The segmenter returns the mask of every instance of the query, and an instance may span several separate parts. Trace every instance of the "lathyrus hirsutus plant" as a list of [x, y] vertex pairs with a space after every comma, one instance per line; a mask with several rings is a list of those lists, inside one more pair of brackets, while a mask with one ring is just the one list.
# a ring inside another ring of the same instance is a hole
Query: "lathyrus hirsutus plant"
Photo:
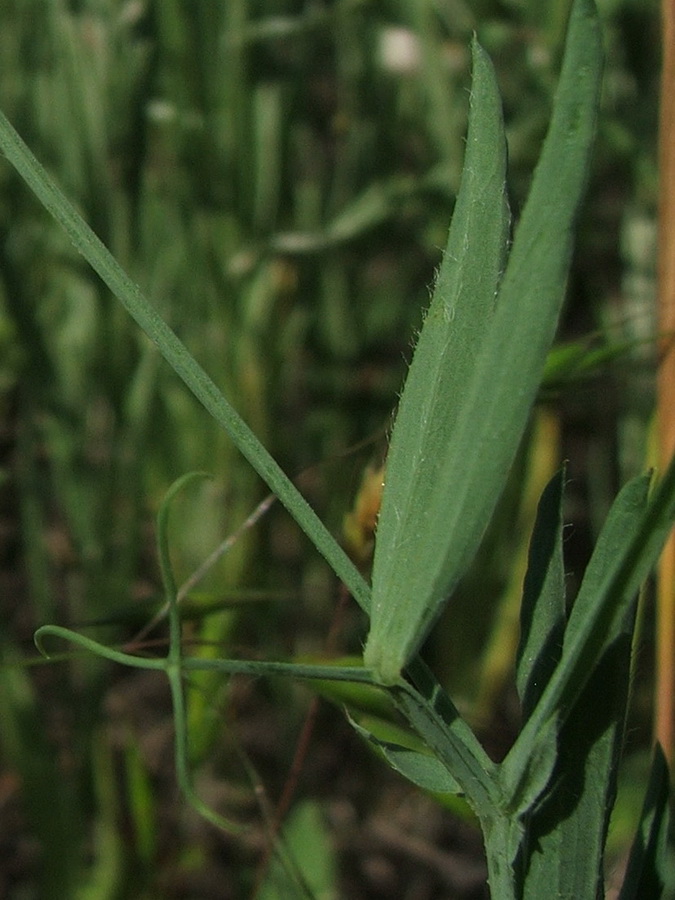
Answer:
[[[120, 653], [58, 626], [42, 626], [35, 637], [41, 650], [47, 637], [61, 637], [121, 663], [164, 671], [169, 681], [176, 719], [176, 764], [186, 794], [217, 826], [230, 824], [204, 807], [191, 789], [187, 771], [187, 733], [182, 677], [200, 669], [358, 682], [385, 693], [406, 720], [417, 741], [405, 747], [356, 727], [401, 774], [430, 791], [462, 794], [475, 812], [484, 834], [491, 892], [495, 900], [536, 900], [555, 896], [595, 900], [603, 893], [602, 861], [615, 784], [628, 691], [629, 659], [637, 590], [652, 566], [675, 517], [675, 465], [650, 495], [648, 476], [628, 483], [612, 508], [569, 614], [562, 558], [562, 474], [550, 484], [540, 503], [524, 588], [516, 679], [524, 718], [520, 733], [502, 763], [492, 761], [416, 652], [475, 551], [501, 491], [540, 382], [562, 304], [577, 215], [587, 177], [601, 78], [601, 32], [592, 0], [574, 0], [551, 123], [523, 212], [511, 239], [506, 189], [506, 149], [499, 96], [491, 63], [474, 40], [469, 130], [462, 182], [435, 291], [417, 345], [394, 424], [376, 540], [372, 588], [221, 393], [51, 181], [4, 118], [0, 118], [0, 144], [7, 157], [186, 384], [287, 507], [371, 619], [363, 667], [191, 658], [182, 652], [178, 603], [168, 550], [166, 503], [158, 520], [159, 549], [171, 626], [168, 656], [150, 659]], [[665, 896], [669, 858], [666, 849], [668, 776], [662, 757], [658, 753], [621, 900]]]

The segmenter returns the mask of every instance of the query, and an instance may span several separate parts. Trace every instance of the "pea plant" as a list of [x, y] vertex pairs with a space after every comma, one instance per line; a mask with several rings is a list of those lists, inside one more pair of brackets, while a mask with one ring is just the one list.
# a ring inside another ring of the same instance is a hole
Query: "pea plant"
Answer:
[[[562, 543], [564, 471], [556, 476], [540, 498], [523, 589], [520, 639], [515, 676], [522, 709], [522, 727], [504, 761], [494, 763], [419, 655], [420, 646], [471, 561], [503, 487], [534, 402], [563, 301], [577, 215], [587, 179], [602, 70], [600, 28], [592, 0], [574, 0], [550, 126], [521, 217], [512, 232], [506, 187], [506, 146], [500, 99], [490, 59], [474, 39], [469, 123], [463, 174], [444, 257], [393, 424], [370, 585], [362, 576], [318, 517], [207, 375], [54, 184], [4, 117], [0, 117], [0, 143], [4, 154], [167, 361], [284, 504], [371, 620], [362, 665], [347, 667], [189, 657], [183, 650], [176, 586], [170, 562], [167, 524], [172, 497], [200, 473], [186, 474], [170, 490], [158, 515], [158, 550], [170, 626], [170, 643], [165, 658], [144, 658], [110, 648], [59, 625], [42, 625], [34, 635], [38, 648], [47, 656], [47, 641], [58, 637], [120, 664], [163, 671], [170, 684], [176, 729], [175, 766], [187, 799], [214, 824], [231, 830], [239, 827], [205, 806], [192, 788], [188, 770], [186, 713], [183, 680], [189, 672], [209, 669], [224, 673], [280, 674], [307, 680], [339, 680], [368, 684], [386, 693], [419, 739], [419, 749], [411, 749], [352, 724], [402, 776], [435, 793], [462, 794], [475, 812], [484, 836], [490, 889], [495, 900], [556, 896], [595, 899], [603, 894], [603, 855], [616, 784], [627, 701], [637, 593], [653, 565], [675, 517], [675, 465], [654, 486], [648, 474], [624, 486], [610, 510], [571, 608], [566, 598]], [[663, 897], [668, 888], [668, 770], [657, 747], [643, 811], [620, 898]]]

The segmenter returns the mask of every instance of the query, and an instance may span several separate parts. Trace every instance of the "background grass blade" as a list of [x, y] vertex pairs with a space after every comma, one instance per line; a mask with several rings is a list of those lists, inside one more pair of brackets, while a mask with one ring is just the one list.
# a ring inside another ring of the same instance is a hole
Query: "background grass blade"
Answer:
[[0, 147], [45, 207], [63, 227], [73, 243], [121, 302], [149, 338], [155, 343], [166, 360], [212, 416], [227, 433], [240, 451], [293, 515], [363, 608], [367, 610], [370, 604], [369, 588], [356, 568], [299, 492], [213, 382], [162, 318], [151, 306], [138, 288], [69, 202], [23, 142], [4, 115], [0, 112]]

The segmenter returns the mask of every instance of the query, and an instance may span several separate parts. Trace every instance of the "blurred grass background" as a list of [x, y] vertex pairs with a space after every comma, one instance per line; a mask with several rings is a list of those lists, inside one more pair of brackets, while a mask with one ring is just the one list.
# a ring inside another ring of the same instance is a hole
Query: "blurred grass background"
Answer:
[[[368, 467], [383, 462], [387, 428], [445, 239], [461, 169], [469, 83], [468, 44], [474, 30], [493, 58], [503, 94], [510, 153], [512, 206], [517, 216], [546, 126], [570, 0], [0, 0], [0, 106], [97, 232], [284, 466], [338, 535]], [[164, 683], [80, 656], [38, 665], [31, 632], [39, 623], [58, 622], [111, 642], [128, 642], [162, 605], [153, 542], [153, 515], [169, 483], [188, 470], [205, 469], [216, 477], [180, 500], [173, 542], [176, 570], [185, 579], [265, 497], [265, 489], [165, 366], [6, 164], [0, 170], [0, 898], [294, 897], [274, 865], [265, 876], [265, 814], [283, 792], [309, 699], [306, 691], [288, 683], [231, 683], [204, 676], [190, 683], [191, 746], [199, 790], [211, 803], [252, 824], [244, 839], [217, 835], [181, 805], [172, 777], [170, 713]], [[540, 488], [565, 457], [569, 460], [570, 589], [618, 485], [646, 465], [655, 366], [654, 271], [659, 20], [657, 0], [600, 0], [607, 45], [606, 81], [591, 188], [583, 217], [559, 346], [552, 355], [539, 409], [479, 559], [425, 651], [458, 703], [498, 756], [518, 723], [508, 683], [529, 527]], [[287, 841], [321, 864], [305, 874], [315, 897], [482, 897], [479, 840], [465, 819], [419, 797], [372, 761], [334, 707], [320, 706], [300, 773]], [[190, 593], [187, 632], [195, 653], [281, 658], [323, 653], [340, 590], [286, 514], [272, 506]], [[650, 604], [646, 603], [631, 744], [637, 753], [647, 745], [650, 725]], [[358, 654], [366, 623], [347, 607], [333, 650]], [[637, 803], [628, 795], [615, 829], [618, 853]]]

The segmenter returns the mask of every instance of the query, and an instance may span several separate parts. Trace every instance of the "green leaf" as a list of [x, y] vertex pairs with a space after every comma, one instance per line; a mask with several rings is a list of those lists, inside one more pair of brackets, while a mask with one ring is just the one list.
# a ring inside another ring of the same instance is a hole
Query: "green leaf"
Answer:
[[[656, 559], [645, 552], [649, 548], [658, 555], [661, 544], [650, 541], [640, 548], [639, 543], [650, 520], [653, 505], [649, 505], [650, 475], [636, 477], [622, 489], [613, 504], [598, 539], [573, 605], [565, 632], [563, 654], [566, 659], [589, 636], [591, 640], [580, 657], [579, 668], [588, 675], [599, 658], [601, 649], [613, 642], [625, 628], [625, 618], [633, 615], [633, 604], [639, 589]], [[662, 540], [668, 528], [667, 520], [675, 510], [671, 509], [658, 529]], [[616, 601], [602, 610], [603, 600], [611, 594]], [[595, 620], [599, 612], [599, 622]]]
[[[615, 501], [602, 530], [571, 613], [565, 633], [560, 661], [550, 676], [537, 704], [531, 712], [522, 731], [503, 764], [505, 773], [512, 767], [523, 766], [537, 743], [543, 727], [550, 719], [557, 716], [562, 724], [602, 656], [602, 651], [620, 634], [616, 623], [622, 623], [631, 608], [639, 582], [634, 582], [633, 573], [628, 573], [628, 583], [623, 579], [615, 594], [613, 587], [615, 577], [640, 530], [646, 509], [648, 480], [641, 476], [625, 486]], [[507, 782], [515, 783], [519, 780], [508, 773]]]
[[[568, 716], [553, 715], [547, 722], [547, 729], [532, 732], [533, 745], [527, 748], [527, 766], [520, 773], [520, 785], [504, 784], [521, 813], [525, 814], [526, 834], [521, 857], [524, 900], [535, 900], [546, 893], [595, 900], [604, 883], [602, 867], [609, 816], [615, 798], [617, 769], [628, 693], [632, 621], [628, 615], [614, 620], [612, 629], [604, 632], [605, 648], [595, 660], [588, 660], [589, 679]], [[530, 715], [552, 675], [563, 648], [564, 609], [564, 574], [562, 557], [561, 474], [548, 487], [542, 498], [533, 537], [523, 608], [524, 637], [518, 675], [525, 720]], [[583, 618], [597, 593], [604, 572], [634, 520], [634, 509], [641, 510], [646, 504], [647, 480], [636, 481], [628, 503], [619, 504], [608, 519], [586, 574], [575, 609], [570, 635], [566, 631], [564, 641], [574, 640], [576, 622]], [[552, 758], [539, 762], [543, 736], [548, 732]], [[504, 769], [505, 780], [513, 774], [509, 764]], [[526, 789], [525, 804], [519, 795], [524, 783]]]
[[525, 721], [536, 703], [560, 657], [565, 619], [565, 577], [562, 542], [563, 527], [562, 508], [564, 477], [564, 469], [554, 477], [543, 492], [539, 504], [531, 541], [520, 616], [521, 634], [517, 657], [516, 681]]
[[[492, 72], [482, 53], [474, 48], [474, 80], [467, 157], [444, 265], [409, 373], [393, 432], [374, 560], [370, 633], [364, 657], [382, 683], [392, 684], [420, 644], [474, 554], [503, 487], [537, 391], [557, 323], [571, 253], [574, 225], [586, 181], [599, 94], [602, 56], [598, 23], [591, 0], [576, 0], [571, 16], [566, 50], [551, 123], [504, 274], [500, 282], [506, 214], [503, 198], [503, 161], [501, 117]], [[491, 316], [488, 294], [498, 289], [496, 309]], [[473, 143], [480, 132], [480, 149]]]
[[405, 385], [387, 459], [387, 473], [377, 531], [372, 582], [371, 629], [365, 651], [366, 665], [372, 666], [385, 684], [393, 682], [436, 614], [447, 587], [447, 569], [456, 565], [455, 555], [465, 553], [453, 532], [454, 542], [448, 546], [448, 513], [459, 484], [451, 454], [457, 451], [457, 441], [451, 442], [452, 430], [467, 400], [467, 386], [474, 376], [475, 361], [487, 326], [493, 315], [497, 288], [503, 269], [509, 219], [505, 187], [506, 154], [500, 100], [491, 63], [480, 46], [474, 40], [471, 104], [465, 163], [443, 263]]
[[406, 673], [415, 686], [403, 680], [389, 689], [389, 695], [414, 730], [461, 787], [468, 803], [483, 823], [492, 818], [501, 805], [501, 787], [496, 776], [498, 768], [487, 755], [469, 726], [462, 718], [447, 694], [421, 659], [417, 657], [409, 666]]
[[437, 793], [462, 794], [460, 786], [439, 759], [434, 756], [393, 741], [379, 737], [349, 716], [349, 721], [361, 737], [375, 748], [391, 767], [413, 783], [425, 790]]
[[[671, 464], [648, 503], [648, 478], [639, 477], [624, 487], [613, 504], [588, 567], [566, 628], [562, 656], [545, 689], [502, 765], [504, 784], [519, 784], [517, 770], [527, 768], [529, 756], [538, 741], [541, 730], [552, 717], [558, 716], [562, 727], [594, 672], [607, 652], [617, 652], [616, 643], [630, 626], [637, 592], [656, 560], [675, 519], [675, 462]], [[608, 689], [600, 683], [598, 687], [600, 709], [603, 705], [602, 692]]]
[[508, 817], [515, 819], [520, 819], [533, 809], [549, 785], [555, 768], [558, 756], [558, 741], [559, 723], [553, 716], [538, 733], [527, 757], [525, 766], [521, 768], [504, 767], [500, 773], [500, 779], [507, 802]]
[[595, 900], [602, 895], [604, 882], [603, 861], [610, 815], [616, 795], [616, 782], [628, 693], [631, 646], [630, 625], [623, 633], [606, 649], [574, 707], [560, 728], [558, 736], [556, 764], [550, 780], [550, 788], [526, 819], [526, 845], [532, 853], [524, 859], [523, 900], [538, 900], [543, 896], [573, 897], [577, 900]]
[[638, 830], [632, 847], [624, 880], [618, 900], [641, 900], [645, 898], [672, 898], [675, 894], [675, 861], [669, 840], [670, 818], [669, 810], [670, 782], [667, 762], [661, 748], [658, 744], [655, 749], [651, 772]]

